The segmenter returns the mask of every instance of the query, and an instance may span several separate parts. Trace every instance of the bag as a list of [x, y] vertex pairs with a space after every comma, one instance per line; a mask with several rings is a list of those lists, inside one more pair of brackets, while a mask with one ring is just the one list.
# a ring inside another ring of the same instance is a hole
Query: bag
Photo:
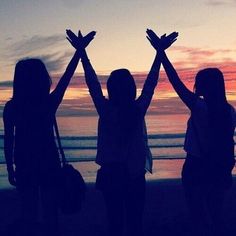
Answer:
[[60, 197], [60, 208], [62, 213], [65, 214], [73, 214], [77, 213], [81, 210], [82, 206], [82, 201], [83, 201], [85, 197], [86, 187], [85, 183], [79, 171], [75, 169], [72, 165], [68, 164], [65, 164], [61, 169], [61, 176]]
[[60, 176], [59, 191], [59, 207], [62, 213], [65, 214], [73, 214], [77, 213], [81, 210], [82, 204], [83, 199], [84, 201], [86, 189], [86, 185], [79, 171], [74, 168], [71, 164], [68, 164], [61, 144], [56, 118], [55, 117], [54, 124], [55, 131], [57, 138], [58, 144], [61, 156], [61, 162], [62, 164]]

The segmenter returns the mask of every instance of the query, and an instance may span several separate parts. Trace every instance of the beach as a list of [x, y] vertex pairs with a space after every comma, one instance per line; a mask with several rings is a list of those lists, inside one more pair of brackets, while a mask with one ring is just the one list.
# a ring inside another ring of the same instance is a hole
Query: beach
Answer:
[[[168, 236], [170, 235], [191, 236], [191, 232], [190, 221], [185, 201], [183, 189], [181, 183], [181, 171], [185, 155], [183, 148], [185, 124], [187, 116], [171, 115], [157, 117], [153, 116], [147, 116], [147, 122], [149, 133], [149, 145], [153, 154], [153, 174], [146, 173], [147, 186], [146, 193], [146, 201], [143, 224], [145, 236]], [[59, 121], [62, 143], [66, 156], [76, 169], [80, 171], [88, 187], [85, 200], [81, 212], [75, 215], [66, 216], [61, 214], [59, 218], [60, 231], [62, 236], [107, 236], [107, 221], [104, 203], [101, 193], [95, 189], [96, 173], [99, 167], [95, 162], [96, 146], [96, 135], [97, 117], [59, 117]], [[3, 137], [0, 135], [0, 147], [2, 151], [0, 155], [0, 186], [0, 235], [5, 236], [9, 230], [17, 230], [19, 225], [20, 206], [18, 194], [14, 188], [9, 185], [7, 178], [6, 165], [4, 164], [3, 149]], [[225, 235], [236, 235], [236, 183], [227, 194], [224, 211]], [[37, 226], [38, 236], [44, 235], [41, 224]], [[0, 126], [1, 134], [3, 134], [2, 124]], [[235, 167], [232, 174], [236, 174]], [[16, 233], [11, 236], [19, 236]], [[179, 123], [175, 123], [178, 119]]]
[[[108, 225], [104, 200], [101, 192], [95, 188], [96, 176], [99, 166], [95, 163], [97, 153], [99, 147], [106, 153], [111, 150], [115, 155], [111, 154], [111, 164], [115, 160], [134, 164], [134, 172], [144, 153], [143, 143], [147, 144], [152, 154], [153, 164], [152, 173], [146, 173], [146, 198], [143, 222], [144, 236], [191, 236], [196, 229], [192, 228], [181, 179], [181, 170], [187, 153], [197, 157], [219, 152], [218, 157], [226, 144], [230, 128], [230, 116], [226, 111], [226, 101], [236, 108], [235, 80], [236, 76], [236, 28], [233, 23], [236, 19], [236, 0], [172, 1], [87, 1], [79, 0], [39, 1], [14, 1], [0, 0], [1, 19], [0, 23], [2, 34], [0, 46], [0, 137], [0, 236], [27, 236], [21, 234], [21, 206], [19, 192], [9, 184], [6, 166], [6, 158], [9, 168], [11, 163], [16, 164], [23, 177], [35, 170], [35, 176], [43, 176], [45, 168], [46, 178], [54, 159], [55, 147], [53, 143], [52, 120], [47, 114], [55, 112], [60, 138], [54, 137], [57, 148], [61, 145], [68, 163], [72, 164], [82, 174], [87, 186], [86, 196], [80, 212], [74, 215], [64, 215], [59, 212], [59, 236], [108, 236]], [[222, 236], [236, 236], [236, 167], [233, 171], [234, 180], [232, 187], [227, 193], [223, 213], [224, 227]], [[36, 236], [46, 236], [42, 220], [42, 208], [39, 202], [39, 220], [35, 227]], [[119, 68], [127, 68], [127, 78], [131, 79], [133, 94], [128, 83], [122, 82], [126, 73], [119, 73]], [[141, 139], [141, 126], [139, 113], [145, 115], [143, 126], [143, 139]], [[120, 77], [120, 81], [114, 81], [115, 86], [110, 86], [111, 78]], [[78, 33], [79, 41], [75, 43], [75, 37], [69, 30]], [[102, 95], [109, 100], [108, 113]], [[236, 130], [234, 136], [234, 152], [236, 155]], [[58, 179], [51, 178], [49, 182], [56, 185]], [[136, 100], [132, 105], [128, 100], [129, 96]], [[140, 149], [140, 155], [128, 155]], [[37, 61], [41, 66], [34, 65], [29, 62]], [[13, 105], [6, 107], [7, 101], [11, 101]], [[86, 46], [86, 55], [81, 50]], [[188, 128], [187, 141], [184, 137]], [[96, 86], [96, 79], [102, 86]], [[88, 34], [92, 29], [96, 34]], [[88, 36], [81, 40], [82, 34]], [[199, 200], [201, 193], [195, 195]], [[203, 98], [201, 103], [196, 97]], [[168, 53], [163, 57], [163, 50]], [[114, 96], [119, 101], [117, 106]], [[197, 130], [195, 130], [195, 113]], [[110, 135], [107, 139], [106, 133]]]
[[[154, 163], [154, 168], [163, 168], [163, 165], [169, 166], [168, 174], [168, 178], [161, 177], [161, 178], [154, 177], [148, 173], [147, 178], [146, 200], [143, 224], [145, 236], [159, 235], [162, 236], [177, 235], [186, 236], [191, 235], [190, 219], [189, 218], [180, 177], [174, 175], [179, 175], [181, 170], [175, 171], [168, 162], [162, 163], [158, 161]], [[107, 222], [104, 202], [101, 193], [95, 189], [94, 179], [89, 179], [85, 176], [87, 187], [86, 197], [81, 210], [78, 214], [72, 215], [59, 215], [59, 223], [61, 235], [66, 236], [73, 236], [77, 235], [84, 236], [107, 236]], [[20, 213], [20, 207], [18, 195], [15, 189], [6, 185], [0, 189], [0, 235], [4, 236], [7, 235], [7, 231], [17, 229], [18, 221]], [[224, 235], [235, 235], [236, 231], [236, 179], [234, 176], [234, 183], [232, 188], [228, 191], [225, 202], [224, 211], [224, 217], [225, 231]], [[76, 163], [76, 167], [80, 169], [81, 173], [85, 172], [82, 167], [82, 163]], [[38, 227], [38, 235], [43, 235], [40, 223]], [[184, 160], [181, 160], [177, 164], [180, 168]]]

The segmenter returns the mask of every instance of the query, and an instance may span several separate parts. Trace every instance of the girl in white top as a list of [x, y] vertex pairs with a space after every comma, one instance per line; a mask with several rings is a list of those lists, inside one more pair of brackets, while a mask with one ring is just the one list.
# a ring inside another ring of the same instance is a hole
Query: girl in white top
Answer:
[[[108, 99], [104, 97], [99, 81], [95, 72], [80, 41], [83, 35], [76, 36], [71, 31], [68, 35], [73, 46], [80, 50], [82, 57], [82, 62], [85, 73], [85, 77], [90, 93], [99, 116], [97, 152], [96, 161], [101, 167], [97, 176], [97, 187], [102, 191], [107, 209], [110, 236], [118, 236], [123, 235], [123, 224], [125, 219], [126, 223], [127, 235], [132, 235], [139, 236], [143, 235], [142, 230], [142, 220], [145, 198], [145, 174], [146, 170], [151, 171], [150, 164], [147, 166], [147, 160], [150, 154], [147, 142], [147, 136], [145, 124], [145, 115], [151, 101], [158, 79], [159, 71], [161, 62], [157, 53], [156, 55], [153, 64], [145, 82], [140, 96], [136, 100], [136, 86], [133, 77], [127, 69], [122, 69], [114, 70], [109, 77], [107, 83]], [[171, 42], [168, 47], [175, 41], [172, 37]]]
[[228, 103], [226, 98], [223, 74], [218, 68], [207, 68], [202, 70], [197, 73], [195, 80], [194, 92], [192, 92], [183, 84], [174, 68], [168, 59], [164, 51], [165, 45], [169, 43], [169, 38], [164, 35], [160, 38], [152, 31], [148, 31], [149, 39], [151, 43], [161, 56], [161, 60], [170, 82], [181, 99], [190, 110], [191, 114], [188, 124], [186, 134], [184, 148], [187, 154], [182, 173], [182, 179], [188, 205], [195, 225], [194, 230], [197, 235], [223, 235], [221, 224], [221, 213], [225, 191], [231, 186], [232, 180], [232, 176], [231, 172], [234, 165], [234, 142], [233, 138], [235, 126], [235, 112], [233, 107]]

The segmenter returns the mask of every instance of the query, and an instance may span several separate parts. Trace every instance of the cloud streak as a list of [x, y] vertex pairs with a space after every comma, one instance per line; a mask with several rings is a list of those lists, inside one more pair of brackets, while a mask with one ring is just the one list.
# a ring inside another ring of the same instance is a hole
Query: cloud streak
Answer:
[[234, 67], [234, 65], [235, 61], [229, 56], [233, 55], [236, 51], [235, 49], [207, 49], [209, 48], [204, 49], [195, 47], [177, 46], [175, 46], [171, 48], [171, 52], [176, 52], [181, 55], [183, 56], [182, 59], [177, 60], [176, 63], [180, 68], [200, 68], [206, 64], [213, 64], [217, 67], [221, 66], [225, 64], [229, 64]]
[[30, 37], [32, 38], [23, 39], [13, 43], [10, 41], [8, 45], [4, 51], [4, 63], [2, 60], [2, 64], [10, 63], [5, 66], [13, 66], [18, 60], [26, 58], [39, 58], [45, 63], [47, 68], [50, 72], [54, 73], [61, 70], [69, 59], [72, 54], [71, 50], [64, 53], [58, 50], [65, 40], [65, 35], [59, 34], [58, 35], [44, 36], [37, 35]]
[[7, 48], [8, 54], [9, 56], [14, 58], [16, 57], [18, 58], [24, 56], [28, 54], [32, 54], [32, 52], [35, 52], [39, 50], [44, 50], [48, 49], [52, 47], [53, 48], [60, 43], [65, 40], [65, 35], [59, 35], [45, 36], [35, 35], [30, 38], [26, 39], [23, 39], [14, 43], [11, 43]]
[[54, 73], [58, 72], [59, 71], [63, 68], [66, 63], [69, 63], [69, 57], [71, 57], [72, 56], [70, 52], [68, 52], [61, 55], [60, 53], [46, 54], [38, 56], [37, 58], [41, 59], [45, 64], [49, 72]]
[[[84, 76], [80, 74], [76, 74], [72, 80], [57, 114], [61, 116], [86, 116], [97, 115], [97, 114], [85, 83]], [[236, 98], [234, 88], [234, 83], [236, 76], [236, 62], [231, 60], [223, 60], [218, 63], [213, 62], [211, 63], [203, 63], [195, 67], [183, 69], [185, 62], [178, 61], [178, 65], [173, 63], [180, 77], [187, 87], [192, 91], [195, 76], [198, 70], [207, 67], [219, 67], [223, 71], [226, 82], [227, 93], [232, 104], [236, 104]], [[180, 100], [166, 77], [165, 71], [160, 73], [160, 80], [154, 95], [148, 114], [186, 114], [186, 108]], [[0, 106], [1, 106], [11, 97], [12, 91], [12, 82], [2, 82], [0, 85], [1, 92], [0, 97]], [[140, 93], [148, 73], [133, 73], [137, 87]], [[109, 75], [98, 75], [100, 81], [104, 90], [104, 94], [106, 94], [106, 82]], [[53, 77], [53, 88], [56, 84], [61, 76], [57, 75]], [[182, 68], [178, 67], [182, 62]], [[46, 60], [50, 59], [50, 54], [49, 56]], [[0, 115], [1, 113], [1, 107], [0, 108]]]
[[229, 6], [236, 6], [236, 0], [209, 0], [205, 3], [208, 5], [217, 7], [226, 5]]

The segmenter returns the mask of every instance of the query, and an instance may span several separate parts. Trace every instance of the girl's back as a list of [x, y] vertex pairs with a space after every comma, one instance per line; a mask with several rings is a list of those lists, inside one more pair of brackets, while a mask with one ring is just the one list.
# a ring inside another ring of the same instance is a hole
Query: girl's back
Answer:
[[111, 101], [107, 100], [105, 109], [103, 109], [103, 113], [99, 115], [98, 134], [98, 151], [96, 160], [98, 164], [104, 164], [113, 162], [127, 165], [129, 172], [139, 172], [143, 170], [143, 166], [145, 166], [146, 153], [148, 149], [147, 143], [145, 139], [146, 137], [146, 129], [144, 117], [144, 113], [143, 112], [138, 105], [138, 101], [135, 101], [131, 104], [127, 106], [119, 107], [113, 105]]
[[25, 162], [32, 160], [32, 161], [36, 161], [35, 158], [45, 159], [46, 157], [48, 162], [54, 156], [58, 156], [55, 141], [54, 142], [53, 124], [55, 115], [50, 106], [50, 96], [48, 102], [44, 104], [37, 106], [19, 106], [12, 100], [7, 103], [5, 107], [5, 113], [8, 119], [10, 119], [14, 126], [15, 130], [15, 136], [14, 153], [15, 163], [19, 160], [19, 164], [25, 165]]
[[41, 182], [42, 178], [47, 177], [52, 172], [58, 170], [60, 163], [56, 144], [54, 138], [53, 125], [55, 114], [51, 108], [50, 95], [48, 101], [49, 102], [36, 106], [28, 105], [20, 106], [13, 100], [8, 101], [4, 110], [4, 118], [11, 122], [14, 129], [14, 162], [16, 166], [16, 172], [18, 179], [18, 184], [29, 185], [29, 180], [33, 184]]

